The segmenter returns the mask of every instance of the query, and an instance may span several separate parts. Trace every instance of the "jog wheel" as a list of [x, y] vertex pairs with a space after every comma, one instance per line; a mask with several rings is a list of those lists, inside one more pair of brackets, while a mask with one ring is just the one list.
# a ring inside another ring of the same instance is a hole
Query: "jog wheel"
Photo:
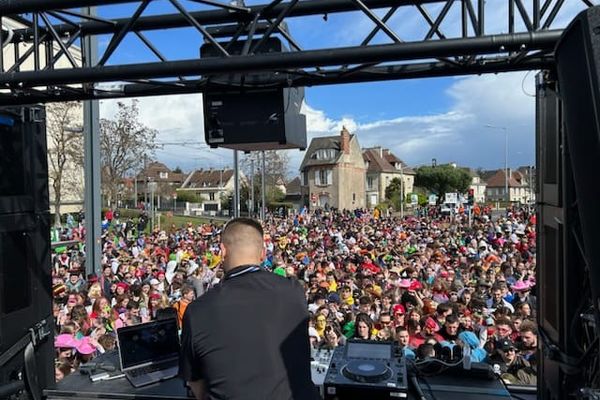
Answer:
[[390, 378], [392, 374], [391, 370], [382, 362], [378, 361], [364, 360], [351, 360], [342, 369], [342, 374], [347, 378], [357, 382], [368, 383], [377, 383]]

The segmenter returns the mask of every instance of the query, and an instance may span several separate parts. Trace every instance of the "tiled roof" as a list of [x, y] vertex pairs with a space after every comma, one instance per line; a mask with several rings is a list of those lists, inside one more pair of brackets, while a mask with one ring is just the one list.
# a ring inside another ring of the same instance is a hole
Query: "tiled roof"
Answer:
[[296, 194], [300, 194], [301, 192], [301, 181], [300, 177], [297, 177], [287, 183], [286, 186], [286, 194], [289, 195]]
[[[184, 174], [172, 172], [165, 164], [155, 161], [148, 163], [146, 167], [137, 177], [138, 182], [140, 181], [144, 181], [149, 177], [152, 181], [159, 182], [163, 182], [182, 183], [184, 179]], [[167, 178], [161, 178], [161, 173], [167, 173]]]
[[[331, 165], [336, 164], [341, 154], [341, 136], [329, 136], [325, 137], [319, 137], [313, 138], [307, 150], [299, 170], [302, 170], [306, 167], [317, 165]], [[333, 149], [339, 151], [338, 157], [328, 160], [312, 158], [316, 151], [322, 149]], [[351, 141], [354, 135], [350, 135], [350, 139]]]
[[372, 172], [396, 172], [398, 171], [389, 161], [382, 157], [379, 149], [363, 149], [363, 158], [368, 166], [367, 173]]
[[395, 168], [395, 164], [399, 162], [402, 167], [402, 174], [414, 175], [415, 171], [406, 164], [387, 149], [383, 149], [376, 147], [363, 150], [363, 158], [368, 164], [368, 168], [367, 172], [400, 172], [400, 170]]
[[234, 173], [233, 169], [226, 169], [222, 170], [216, 169], [211, 169], [205, 170], [201, 169], [193, 172], [188, 178], [185, 183], [184, 188], [200, 188], [209, 187], [217, 188], [226, 184], [230, 180]]
[[[505, 182], [506, 176], [505, 172], [502, 168], [501, 170], [499, 170], [492, 176], [486, 181], [488, 187], [505, 187]], [[522, 186], [512, 175], [508, 181], [508, 187], [518, 187]]]

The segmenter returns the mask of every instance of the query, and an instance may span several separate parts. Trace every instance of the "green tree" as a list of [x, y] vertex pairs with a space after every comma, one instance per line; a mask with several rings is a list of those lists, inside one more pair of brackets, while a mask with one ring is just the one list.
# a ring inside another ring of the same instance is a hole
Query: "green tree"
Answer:
[[403, 184], [401, 178], [393, 178], [388, 185], [385, 190], [385, 195], [386, 199], [390, 202], [395, 209], [399, 209], [401, 206], [402, 201], [403, 203], [402, 194], [403, 189], [402, 186]]
[[471, 177], [468, 172], [463, 169], [446, 164], [447, 165], [439, 165], [434, 167], [430, 166], [423, 166], [416, 169], [415, 185], [425, 188], [436, 195], [441, 199], [447, 192], [457, 192], [462, 193], [466, 192], [471, 182]]
[[176, 173], [183, 173], [182, 169], [178, 166], [176, 166], [174, 170], [171, 172]]
[[385, 190], [385, 196], [387, 200], [391, 200], [393, 197], [398, 196], [402, 197], [402, 180], [399, 178], [393, 178], [388, 185]]
[[202, 203], [201, 199], [197, 194], [190, 191], [187, 191], [179, 190], [175, 193], [177, 193], [177, 200], [179, 201], [193, 203]]

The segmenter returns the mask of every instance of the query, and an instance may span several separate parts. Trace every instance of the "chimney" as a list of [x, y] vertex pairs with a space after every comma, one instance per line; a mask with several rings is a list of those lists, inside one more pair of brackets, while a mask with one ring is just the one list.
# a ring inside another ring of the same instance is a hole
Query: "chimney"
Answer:
[[345, 154], [349, 154], [350, 152], [350, 134], [347, 129], [343, 125], [341, 132], [341, 151]]

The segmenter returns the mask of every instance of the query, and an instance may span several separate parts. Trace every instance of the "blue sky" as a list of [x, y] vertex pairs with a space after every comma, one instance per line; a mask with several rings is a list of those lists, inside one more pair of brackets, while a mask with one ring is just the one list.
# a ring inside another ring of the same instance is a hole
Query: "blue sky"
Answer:
[[[500, 168], [504, 163], [504, 130], [484, 128], [488, 124], [507, 128], [509, 163], [513, 167], [535, 163], [534, 86], [535, 72], [463, 77], [442, 78], [326, 86], [307, 88], [304, 111], [307, 116], [309, 140], [316, 136], [337, 135], [343, 125], [357, 135], [363, 147], [381, 145], [387, 147], [412, 166], [431, 163], [433, 157], [439, 162], [454, 162], [471, 167]], [[146, 124], [159, 130], [159, 142], [203, 141], [201, 94], [140, 99], [141, 115]], [[358, 45], [373, 27], [373, 23], [359, 12], [328, 16], [327, 22], [320, 16], [287, 20], [292, 36], [306, 49]], [[170, 146], [156, 152], [156, 158], [172, 167], [179, 166], [186, 170], [202, 167], [218, 167], [231, 165], [232, 155], [228, 150], [209, 150], [203, 145]], [[169, 59], [187, 59], [197, 57], [202, 38], [198, 32], [190, 28], [175, 31], [147, 33], [155, 44]], [[424, 33], [425, 23], [412, 7], [404, 7], [388, 23], [404, 41], [418, 40]], [[136, 37], [126, 37], [123, 45], [115, 53], [109, 63], [129, 63], [155, 60]], [[507, 1], [503, 0], [488, 0], [487, 34], [506, 32], [504, 15]], [[571, 0], [565, 3], [554, 27], [564, 26], [584, 5], [579, 0]], [[457, 3], [441, 27], [449, 37], [457, 33], [459, 8]], [[99, 8], [102, 16], [128, 16], [134, 11], [135, 4]], [[159, 0], [151, 3], [144, 15], [176, 12], [167, 1]], [[295, 176], [304, 153], [289, 150], [290, 162], [288, 173]], [[100, 114], [109, 118], [115, 110], [114, 101], [102, 101]], [[438, 15], [441, 4], [426, 5], [432, 15]], [[379, 33], [374, 43], [389, 43], [390, 39]], [[202, 5], [183, 1], [192, 9], [207, 9]], [[101, 49], [110, 41], [109, 35], [99, 40]], [[246, 0], [247, 5], [264, 4], [259, 0]], [[382, 16], [387, 10], [382, 10], [377, 13]]]

